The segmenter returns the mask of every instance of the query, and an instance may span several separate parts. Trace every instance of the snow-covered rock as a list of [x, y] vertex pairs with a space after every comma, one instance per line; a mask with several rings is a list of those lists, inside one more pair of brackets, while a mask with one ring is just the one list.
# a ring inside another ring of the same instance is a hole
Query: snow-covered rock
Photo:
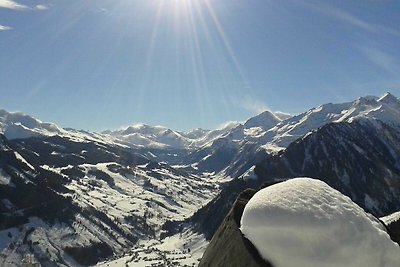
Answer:
[[396, 212], [380, 218], [380, 220], [381, 220], [387, 225], [392, 224], [390, 223], [396, 222], [400, 220], [400, 211], [398, 212]]
[[380, 222], [338, 191], [330, 187], [324, 182], [308, 178], [296, 178], [263, 189], [256, 193], [246, 206], [241, 221], [241, 231], [255, 246], [263, 258], [269, 261], [276, 267], [307, 267], [311, 266], [328, 267], [346, 266], [361, 267], [394, 267], [400, 265], [400, 247], [391, 240], [384, 227]]

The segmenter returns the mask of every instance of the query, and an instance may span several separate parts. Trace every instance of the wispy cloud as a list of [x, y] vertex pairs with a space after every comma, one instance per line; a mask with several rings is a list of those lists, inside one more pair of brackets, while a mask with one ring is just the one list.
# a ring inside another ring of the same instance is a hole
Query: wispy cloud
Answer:
[[50, 8], [49, 5], [39, 4], [33, 7], [30, 7], [26, 5], [22, 4], [19, 3], [13, 0], [0, 0], [0, 8], [4, 8], [16, 10], [35, 10], [42, 11], [47, 10]]
[[47, 10], [50, 8], [48, 6], [40, 4], [41, 5], [36, 5], [35, 8], [37, 10]]
[[[15, 10], [32, 10], [43, 11], [49, 9], [49, 6], [48, 6], [41, 4], [37, 5], [33, 7], [30, 7], [23, 4], [21, 4], [13, 0], [0, 0], [0, 8], [3, 8]], [[0, 31], [3, 31], [12, 30], [13, 28], [9, 26], [0, 25]]]
[[247, 95], [247, 96], [240, 100], [239, 105], [243, 108], [256, 114], [260, 113], [267, 110], [270, 110], [267, 104], [260, 100], [254, 98], [254, 97]]
[[[320, 2], [305, 1], [300, 3], [312, 10], [337, 21], [338, 22], [352, 27], [359, 30], [372, 34], [381, 34], [392, 35], [398, 37], [400, 36], [400, 30], [385, 25], [377, 24], [354, 15], [342, 9]], [[395, 74], [400, 70], [400, 62], [392, 55], [383, 49], [383, 48], [376, 45], [376, 36], [365, 37], [365, 35], [363, 41], [356, 44], [356, 47], [364, 57], [368, 59], [372, 63], [388, 72]]]
[[360, 50], [369, 61], [387, 71], [388, 72], [395, 74], [396, 72], [397, 74], [400, 69], [400, 63], [396, 60], [397, 59], [388, 53], [380, 49], [370, 46], [368, 47], [360, 47]]
[[12, 27], [1, 25], [0, 26], [0, 31], [3, 31], [12, 30]]
[[237, 121], [227, 121], [225, 122], [224, 122], [218, 125], [216, 128], [219, 129], [231, 128], [236, 126], [241, 122]]
[[330, 5], [319, 2], [300, 2], [305, 6], [309, 7], [313, 10], [330, 17], [339, 21], [350, 25], [359, 29], [373, 33], [383, 33], [395, 35], [400, 35], [400, 31], [396, 29], [390, 27], [377, 24], [369, 22], [341, 9], [334, 7]]
[[14, 9], [17, 10], [25, 9], [29, 9], [29, 7], [25, 5], [18, 3], [12, 0], [0, 0], [0, 8]]

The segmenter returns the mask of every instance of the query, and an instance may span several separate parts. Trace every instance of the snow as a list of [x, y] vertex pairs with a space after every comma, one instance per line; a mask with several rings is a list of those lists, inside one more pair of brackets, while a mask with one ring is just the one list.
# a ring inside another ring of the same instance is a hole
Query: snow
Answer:
[[267, 130], [273, 127], [279, 122], [282, 121], [276, 115], [271, 112], [267, 111], [263, 112], [258, 115], [251, 118], [244, 123], [244, 128], [249, 129], [255, 127], [261, 127]]
[[107, 136], [111, 139], [115, 139], [117, 141], [131, 145], [150, 148], [166, 149], [169, 148], [176, 148], [180, 149], [185, 148], [195, 148], [200, 147], [211, 141], [220, 137], [239, 124], [237, 123], [227, 125], [223, 128], [211, 131], [200, 129], [195, 129], [188, 132], [181, 132], [172, 130], [162, 126], [152, 126], [144, 124], [137, 124], [123, 129], [112, 131], [108, 130], [103, 132], [103, 136]]
[[246, 181], [247, 180], [254, 180], [258, 179], [258, 178], [254, 171], [255, 167], [256, 166], [253, 166], [247, 170], [241, 177], [242, 179]]
[[9, 140], [13, 139], [34, 137], [42, 135], [50, 135], [59, 134], [64, 131], [59, 128], [55, 124], [42, 122], [25, 114], [18, 112], [8, 112], [4, 110], [0, 110], [0, 132], [4, 134]]
[[[55, 224], [51, 226], [40, 219], [36, 217], [29, 218], [29, 222], [16, 228], [11, 228], [0, 231], [0, 266], [40, 266], [38, 265], [30, 264], [25, 265], [20, 263], [26, 260], [32, 263], [37, 262], [38, 258], [43, 257], [57, 258], [59, 252], [58, 248], [78, 243], [89, 243], [83, 231], [80, 231], [79, 235], [75, 234], [71, 228], [63, 224]], [[72, 259], [68, 259], [68, 261], [66, 256], [64, 259], [68, 266], [80, 266]], [[59, 264], [56, 266], [66, 266], [63, 264]], [[42, 266], [55, 266], [45, 264]], [[22, 242], [26, 238], [28, 242]], [[35, 253], [31, 254], [33, 250]]]
[[[183, 220], [190, 216], [200, 207], [206, 204], [219, 191], [215, 181], [209, 177], [197, 176], [192, 176], [184, 177], [168, 169], [164, 169], [160, 166], [152, 169], [147, 169], [147, 164], [133, 167], [129, 169], [125, 175], [110, 170], [109, 166], [123, 167], [115, 162], [107, 162], [109, 163], [89, 164], [85, 164], [79, 165], [79, 168], [85, 172], [85, 178], [79, 181], [74, 180], [66, 187], [76, 193], [73, 196], [74, 202], [83, 207], [91, 206], [98, 210], [105, 212], [113, 221], [118, 221], [128, 232], [135, 231], [135, 227], [123, 218], [130, 215], [141, 218], [145, 217], [146, 223], [159, 233], [161, 225], [167, 220]], [[109, 175], [114, 184], [112, 186], [90, 174], [91, 169], [93, 171], [97, 170]], [[58, 168], [53, 171], [60, 171]], [[217, 175], [214, 179], [218, 179]]]
[[0, 185], [5, 185], [14, 186], [16, 186], [12, 184], [14, 183], [11, 183], [11, 177], [2, 170], [4, 169], [0, 169]]
[[142, 241], [122, 257], [115, 259], [99, 263], [95, 266], [100, 267], [112, 266], [117, 267], [138, 267], [161, 266], [180, 266], [182, 267], [197, 266], [208, 243], [203, 236], [189, 231], [184, 231], [183, 233], [168, 237], [160, 241], [152, 239]]
[[396, 221], [400, 220], [400, 211], [380, 218], [386, 225], [388, 225]]
[[400, 262], [400, 247], [391, 240], [382, 224], [345, 196], [322, 181], [309, 178], [296, 178], [263, 189], [255, 194], [246, 205], [241, 221], [241, 231], [257, 248], [261, 256], [269, 261], [276, 267], [307, 267], [311, 266], [328, 267], [346, 266], [359, 267], [398, 267]]
[[274, 114], [277, 117], [281, 120], [285, 120], [291, 118], [292, 116], [291, 114], [279, 111], [275, 111]]
[[255, 137], [260, 137], [264, 132], [264, 130], [260, 127], [250, 127], [252, 128], [244, 129], [244, 133], [246, 136]]
[[35, 170], [35, 168], [22, 157], [18, 152], [14, 151], [14, 154], [16, 158], [28, 166], [31, 170]]

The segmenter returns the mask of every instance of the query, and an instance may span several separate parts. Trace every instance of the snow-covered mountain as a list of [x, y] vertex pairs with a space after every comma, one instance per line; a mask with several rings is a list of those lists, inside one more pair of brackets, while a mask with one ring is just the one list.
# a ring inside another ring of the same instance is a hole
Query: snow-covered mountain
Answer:
[[128, 147], [123, 144], [117, 139], [111, 136], [98, 133], [79, 130], [68, 128], [64, 129], [53, 123], [43, 122], [26, 114], [19, 112], [8, 112], [4, 110], [0, 110], [0, 134], [4, 135], [9, 140], [36, 138], [54, 137], [55, 136], [62, 137], [79, 142], [97, 142], [124, 147]]
[[192, 163], [197, 168], [202, 171], [213, 172], [217, 173], [221, 172], [225, 175], [234, 178], [241, 175], [252, 166], [264, 159], [266, 154], [273, 154], [286, 148], [289, 144], [310, 132], [330, 123], [343, 122], [347, 121], [349, 122], [362, 117], [375, 118], [395, 127], [400, 127], [400, 100], [396, 97], [389, 93], [379, 98], [373, 96], [361, 97], [352, 102], [333, 104], [325, 104], [307, 111], [301, 114], [281, 120], [276, 115], [269, 112], [265, 112], [248, 120], [244, 125], [239, 125], [220, 137], [193, 152], [186, 158], [187, 164]]
[[22, 113], [18, 112], [8, 112], [2, 109], [0, 111], [0, 133], [4, 134], [8, 140], [14, 139], [34, 137], [41, 136], [49, 136], [62, 134], [63, 130], [56, 125], [55, 124], [42, 122], [34, 118]]
[[[360, 206], [376, 215], [381, 216], [400, 210], [400, 186], [398, 182], [400, 178], [400, 131], [398, 125], [392, 120], [382, 121], [387, 117], [391, 118], [389, 109], [385, 109], [385, 105], [381, 105], [379, 114], [382, 120], [375, 118], [376, 108], [373, 108], [373, 117], [370, 112], [329, 123], [304, 135], [279, 152], [268, 156], [264, 160], [257, 164], [254, 172], [248, 171], [240, 178], [229, 182], [216, 198], [205, 207], [198, 211], [192, 219], [193, 224], [198, 231], [205, 234], [207, 238], [211, 238], [213, 234], [239, 193], [247, 188], [258, 188], [264, 183], [271, 183], [300, 176], [323, 177], [328, 184], [348, 196]], [[372, 101], [374, 104], [379, 103], [383, 98]], [[390, 106], [396, 103], [397, 102], [391, 102]], [[352, 107], [352, 103], [346, 106]]]
[[273, 113], [268, 111], [262, 113], [249, 119], [242, 124], [238, 124], [223, 135], [207, 143], [198, 149], [192, 152], [189, 156], [185, 158], [184, 164], [189, 164], [197, 170], [203, 172], [217, 173], [221, 172], [226, 176], [234, 177], [246, 170], [253, 164], [248, 165], [247, 163], [255, 161], [256, 159], [243, 161], [241, 157], [246, 157], [250, 159], [257, 157], [258, 141], [263, 135], [265, 132], [274, 127], [281, 122], [281, 119]]
[[336, 104], [325, 104], [288, 119], [266, 132], [260, 140], [260, 144], [265, 143], [263, 146], [267, 151], [271, 147], [278, 147], [285, 148], [291, 143], [309, 132], [329, 123], [336, 122], [351, 121], [359, 117], [373, 117], [391, 125], [400, 126], [400, 100], [391, 94], [387, 93], [380, 98], [372, 96], [361, 97], [352, 102]]
[[239, 124], [240, 123], [230, 123], [220, 129], [214, 130], [206, 130], [198, 128], [187, 132], [174, 131], [166, 127], [160, 126], [152, 126], [144, 124], [138, 124], [119, 130], [112, 131], [110, 130], [104, 131], [103, 133], [114, 137], [128, 144], [147, 148], [164, 149], [193, 149], [199, 147], [224, 134]]

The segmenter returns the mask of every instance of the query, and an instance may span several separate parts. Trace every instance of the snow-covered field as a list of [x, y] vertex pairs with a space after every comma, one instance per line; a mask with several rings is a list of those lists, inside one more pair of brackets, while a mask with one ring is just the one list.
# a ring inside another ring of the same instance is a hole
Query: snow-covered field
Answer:
[[[134, 231], [130, 222], [126, 221], [126, 217], [133, 216], [145, 219], [147, 223], [159, 234], [160, 228], [165, 221], [170, 220], [182, 220], [193, 214], [197, 209], [207, 203], [209, 199], [216, 195], [218, 190], [217, 186], [211, 179], [197, 176], [191, 176], [184, 177], [179, 175], [171, 169], [152, 169], [150, 172], [146, 165], [139, 165], [133, 168], [127, 169], [120, 165], [115, 163], [103, 163], [95, 165], [85, 164], [79, 167], [85, 171], [86, 175], [84, 179], [71, 182], [67, 187], [74, 191], [73, 198], [76, 203], [84, 207], [90, 206], [102, 211], [112, 219], [126, 225], [127, 230]], [[98, 179], [94, 176], [91, 176], [91, 171], [100, 171], [112, 177], [113, 185]], [[126, 173], [123, 176], [121, 169]]]

